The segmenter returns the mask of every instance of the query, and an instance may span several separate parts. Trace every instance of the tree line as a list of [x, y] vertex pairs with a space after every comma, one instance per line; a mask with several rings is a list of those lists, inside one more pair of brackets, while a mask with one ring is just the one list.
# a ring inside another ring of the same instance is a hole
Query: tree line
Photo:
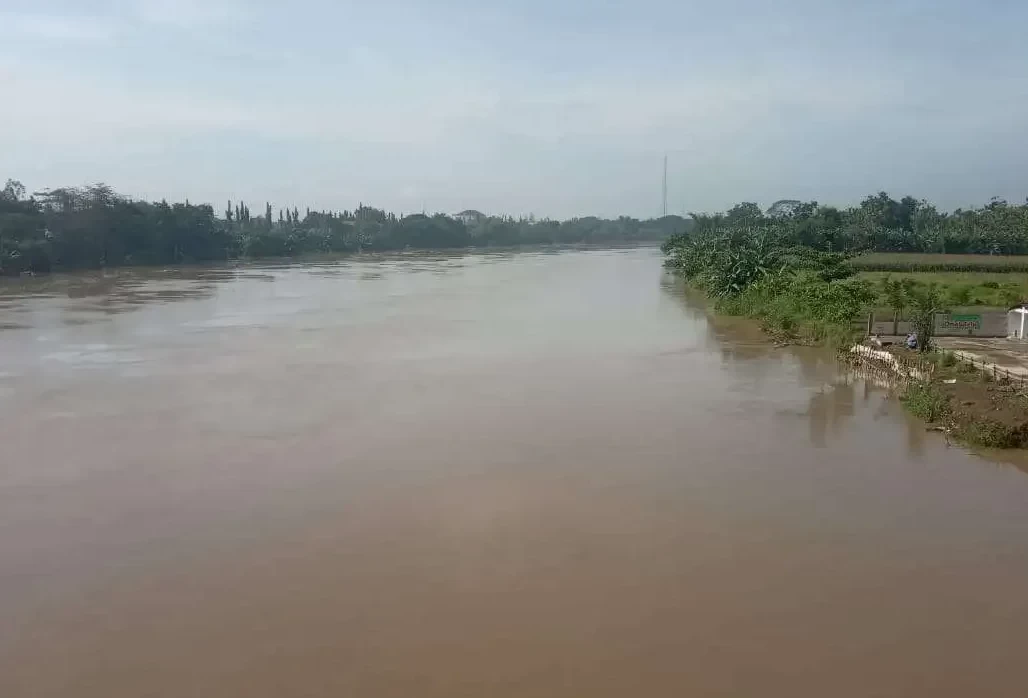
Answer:
[[666, 266], [709, 294], [721, 312], [758, 318], [768, 332], [784, 339], [843, 344], [853, 338], [855, 318], [870, 308], [884, 305], [892, 308], [897, 319], [906, 311], [916, 327], [917, 347], [926, 351], [931, 345], [935, 314], [950, 300], [957, 305], [968, 303], [969, 289], [952, 289], [947, 299], [936, 284], [885, 278], [877, 284], [866, 278], [854, 278], [857, 270], [849, 259], [864, 251], [1028, 255], [1028, 205], [1013, 206], [997, 198], [981, 208], [944, 214], [930, 204], [907, 197], [897, 201], [882, 193], [865, 198], [859, 206], [843, 210], [810, 202], [781, 200], [765, 211], [753, 203], [741, 203], [719, 214], [693, 214], [694, 226], [688, 233], [674, 234], [663, 244]]
[[859, 205], [848, 208], [820, 205], [817, 201], [779, 200], [766, 210], [751, 202], [740, 203], [724, 213], [706, 214], [691, 214], [697, 230], [768, 229], [784, 244], [800, 245], [823, 251], [921, 252], [926, 253], [1028, 255], [1028, 204], [1013, 205], [996, 197], [980, 208], [941, 212], [930, 202], [906, 196], [897, 201], [884, 191], [863, 198]]
[[54, 189], [28, 195], [22, 183], [9, 179], [0, 193], [0, 274], [113, 266], [180, 264], [223, 261], [240, 258], [264, 258], [414, 249], [545, 244], [612, 243], [662, 240], [685, 231], [691, 222], [675, 215], [646, 221], [625, 217], [610, 220], [593, 217], [576, 218], [566, 221], [486, 215], [471, 210], [454, 217], [441, 214], [400, 216], [362, 204], [352, 211], [321, 211], [275, 208], [268, 202], [256, 214], [243, 202], [227, 202], [225, 209], [216, 213], [210, 204], [147, 202], [120, 195], [107, 185]]

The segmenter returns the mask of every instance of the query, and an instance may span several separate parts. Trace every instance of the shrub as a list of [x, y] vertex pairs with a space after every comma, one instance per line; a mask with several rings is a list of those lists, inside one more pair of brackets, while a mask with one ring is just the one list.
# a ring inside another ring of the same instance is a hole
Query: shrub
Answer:
[[1024, 430], [1016, 427], [1011, 427], [989, 419], [974, 419], [961, 426], [957, 433], [958, 438], [969, 444], [986, 448], [1016, 448], [1022, 445], [1025, 440]]
[[908, 386], [901, 399], [912, 414], [930, 423], [935, 422], [949, 414], [950, 410], [948, 398], [935, 386], [929, 382], [912, 382]]
[[970, 304], [972, 297], [972, 287], [968, 285], [961, 285], [951, 287], [947, 290], [946, 299], [949, 304], [955, 306], [964, 306]]

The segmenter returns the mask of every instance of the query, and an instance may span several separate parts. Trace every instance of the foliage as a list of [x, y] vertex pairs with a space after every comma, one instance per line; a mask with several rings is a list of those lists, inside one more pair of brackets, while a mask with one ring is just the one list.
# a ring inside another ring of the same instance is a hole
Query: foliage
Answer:
[[929, 382], [912, 382], [907, 387], [901, 399], [911, 413], [929, 423], [936, 422], [950, 414], [950, 405], [948, 397], [933, 384]]
[[[952, 309], [976, 306], [1007, 308], [1028, 299], [1028, 274], [996, 274], [963, 272], [915, 273], [895, 276], [879, 272], [862, 272], [858, 277], [874, 282], [881, 289], [882, 278], [894, 278], [905, 283], [916, 286], [934, 283], [938, 285], [945, 305]], [[892, 308], [883, 294], [876, 308]]]
[[912, 312], [911, 319], [916, 336], [918, 352], [926, 352], [931, 350], [935, 327], [935, 315], [943, 310], [939, 288], [936, 284], [913, 285], [907, 293]]
[[808, 270], [812, 272], [823, 281], [828, 282], [840, 280], [852, 277], [856, 273], [848, 264], [851, 255], [847, 253], [827, 252], [800, 245], [785, 249], [783, 259], [789, 267], [795, 270]]
[[[863, 271], [858, 279], [849, 278], [865, 268], [902, 271], [932, 268], [1028, 270], [1028, 259], [1000, 255], [1028, 254], [1028, 204], [1014, 207], [998, 199], [979, 209], [941, 213], [929, 203], [907, 196], [897, 201], [881, 191], [848, 210], [785, 198], [776, 202], [764, 213], [755, 203], [743, 202], [723, 213], [693, 214], [693, 231], [670, 238], [664, 247], [667, 266], [705, 289], [723, 311], [755, 316], [774, 334], [814, 340], [837, 340], [854, 334], [854, 322], [863, 311], [885, 304], [893, 311], [894, 333], [904, 312], [911, 309], [921, 351], [931, 346], [935, 314], [947, 306], [1014, 304], [1028, 294], [1028, 284], [996, 282], [992, 290], [975, 283], [956, 284], [948, 280], [944, 288], [905, 277], [877, 279]], [[966, 253], [959, 256], [935, 253]]]
[[856, 271], [904, 272], [913, 273], [954, 272], [1028, 273], [1028, 256], [1015, 256], [956, 254], [871, 253], [852, 258], [848, 264]]
[[[724, 213], [692, 214], [698, 229], [771, 227], [783, 246], [799, 245], [828, 252], [939, 253], [970, 255], [1028, 255], [1028, 205], [1011, 205], [1001, 200], [994, 200], [980, 208], [943, 213], [928, 202], [906, 196], [897, 201], [883, 191], [865, 198], [858, 206], [845, 209], [822, 205], [815, 201], [804, 202], [786, 199], [775, 202], [764, 214], [755, 203], [742, 203]], [[854, 260], [855, 269], [876, 269], [884, 271], [910, 271], [906, 261], [874, 261]], [[1016, 263], [1021, 270], [1028, 270], [1028, 259]]]
[[141, 202], [120, 195], [106, 185], [48, 190], [25, 198], [25, 187], [10, 179], [0, 193], [0, 273], [129, 265], [173, 264], [218, 261], [239, 257], [285, 257], [316, 254], [344, 254], [362, 251], [536, 244], [607, 243], [659, 240], [685, 232], [691, 223], [678, 215], [643, 221], [627, 217], [610, 220], [590, 217], [559, 221], [507, 217], [427, 215], [399, 216], [361, 204], [353, 211], [309, 211], [302, 215], [297, 207], [276, 210], [269, 201], [260, 216], [252, 216], [248, 204], [228, 201], [220, 218], [208, 204]]
[[916, 282], [911, 279], [892, 279], [887, 275], [880, 280], [880, 298], [893, 312], [893, 335], [897, 335], [899, 321], [910, 301], [910, 295]]
[[[870, 282], [848, 278], [854, 273], [846, 264], [847, 255], [814, 249], [800, 245], [782, 245], [782, 236], [772, 227], [724, 227], [702, 220], [692, 234], [673, 237], [663, 246], [667, 266], [702, 288], [717, 301], [720, 312], [753, 317], [761, 322], [766, 331], [782, 339], [837, 343], [848, 341], [855, 335], [854, 319], [873, 304], [877, 296]], [[753, 218], [753, 207], [736, 208], [725, 217]]]
[[1028, 439], [1023, 426], [1011, 426], [992, 419], [982, 418], [976, 418], [961, 424], [957, 430], [956, 436], [962, 441], [971, 445], [980, 447], [1001, 449], [1023, 447]]

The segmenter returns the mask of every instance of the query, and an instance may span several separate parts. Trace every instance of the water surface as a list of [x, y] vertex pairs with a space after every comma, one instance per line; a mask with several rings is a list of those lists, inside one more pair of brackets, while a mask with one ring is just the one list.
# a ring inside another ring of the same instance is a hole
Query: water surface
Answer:
[[773, 348], [745, 329], [713, 322], [662, 276], [658, 250], [394, 256], [316, 265], [124, 272], [13, 282], [0, 291], [0, 696], [22, 697], [351, 696], [369, 697], [844, 696], [1024, 696], [1028, 683], [1028, 477], [1019, 469], [971, 455], [904, 417], [893, 401], [819, 352]]

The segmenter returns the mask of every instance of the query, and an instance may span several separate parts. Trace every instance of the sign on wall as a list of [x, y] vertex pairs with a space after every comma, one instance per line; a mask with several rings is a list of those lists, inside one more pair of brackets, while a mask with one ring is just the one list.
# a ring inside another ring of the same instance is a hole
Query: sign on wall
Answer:
[[949, 314], [943, 320], [941, 326], [942, 330], [973, 331], [979, 331], [982, 327], [982, 322], [981, 315], [977, 314]]
[[[938, 336], [1006, 337], [1008, 333], [1006, 311], [983, 309], [982, 311], [967, 313], [938, 313], [935, 317], [935, 331]], [[874, 314], [869, 332], [883, 336], [897, 336], [904, 337], [915, 329], [910, 321], [902, 320], [894, 324], [890, 313], [887, 319]]]

